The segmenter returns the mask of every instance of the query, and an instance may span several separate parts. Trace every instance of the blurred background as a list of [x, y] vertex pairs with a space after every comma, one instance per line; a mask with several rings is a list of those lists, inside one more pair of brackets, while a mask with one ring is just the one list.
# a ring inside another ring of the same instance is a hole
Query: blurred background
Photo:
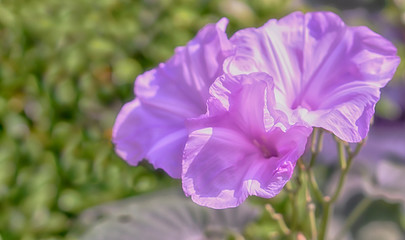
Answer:
[[[395, 44], [402, 59], [405, 55], [405, 0], [223, 0], [195, 0], [97, 0], [0, 0], [0, 240], [76, 239], [91, 227], [82, 222], [82, 212], [91, 207], [117, 200], [180, 186], [180, 182], [169, 178], [164, 172], [155, 170], [145, 162], [137, 167], [130, 167], [115, 155], [111, 141], [111, 129], [121, 106], [133, 98], [133, 84], [136, 76], [171, 57], [175, 47], [186, 44], [203, 25], [215, 22], [224, 16], [230, 19], [228, 37], [240, 28], [260, 26], [270, 18], [280, 18], [295, 10], [308, 11], [326, 10], [337, 12], [349, 25], [365, 25], [387, 38]], [[372, 199], [372, 210], [367, 217], [357, 220], [348, 239], [400, 239], [405, 229], [404, 186], [405, 162], [405, 60], [402, 61], [394, 78], [382, 92], [382, 98], [377, 107], [377, 111], [368, 149], [361, 155], [366, 165], [372, 163], [367, 175], [370, 183], [366, 186], [361, 182], [355, 186], [355, 180], [347, 182], [353, 189], [347, 190], [339, 211], [343, 220], [350, 212], [351, 206], [365, 198]], [[267, 239], [270, 226], [260, 223], [270, 220], [259, 214], [258, 220], [243, 230], [248, 239]], [[377, 234], [370, 234], [370, 229], [385, 228], [394, 238], [373, 238]], [[271, 201], [281, 212], [285, 205], [285, 195]], [[335, 165], [332, 163], [318, 170], [322, 175], [333, 171]], [[383, 172], [391, 176], [396, 170], [396, 175], [388, 180], [379, 177]], [[378, 165], [381, 159], [389, 159], [390, 164], [382, 166]], [[252, 202], [262, 203], [260, 199], [253, 198]]]

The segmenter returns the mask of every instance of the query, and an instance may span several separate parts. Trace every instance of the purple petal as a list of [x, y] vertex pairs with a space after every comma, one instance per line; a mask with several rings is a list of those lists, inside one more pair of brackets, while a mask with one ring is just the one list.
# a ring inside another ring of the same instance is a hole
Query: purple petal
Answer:
[[249, 75], [242, 75], [231, 77], [228, 75], [224, 75], [218, 78], [213, 84], [210, 89], [211, 97], [208, 104], [209, 111], [208, 115], [220, 114], [220, 112], [229, 111], [232, 116], [229, 116], [233, 119], [240, 129], [246, 133], [254, 134], [256, 132], [265, 132], [264, 114], [269, 121], [268, 125], [274, 125], [274, 118], [270, 114], [267, 105], [267, 99], [274, 102], [273, 87], [273, 82], [271, 77], [264, 73], [254, 73]]
[[194, 39], [189, 42], [186, 46], [177, 48], [174, 56], [165, 63], [160, 64], [158, 67], [141, 75], [136, 79], [135, 86], [135, 95], [140, 99], [142, 103], [151, 106], [162, 109], [173, 114], [186, 118], [198, 116], [206, 112], [206, 101], [209, 97], [208, 88], [218, 76], [222, 74], [222, 64], [225, 58], [232, 52], [232, 48], [231, 44], [227, 38], [225, 31], [228, 20], [224, 17], [216, 24], [212, 24], [208, 25], [201, 30]]
[[265, 72], [273, 77], [278, 108], [283, 109], [300, 110], [299, 116], [313, 126], [322, 127], [332, 132], [343, 140], [350, 142], [358, 142], [366, 136], [375, 105], [379, 98], [379, 89], [384, 86], [393, 76], [400, 60], [396, 55], [396, 48], [387, 40], [365, 27], [347, 27], [338, 16], [330, 12], [317, 12], [304, 14], [299, 12], [295, 12], [279, 20], [271, 20], [262, 27], [257, 29], [252, 28], [239, 31], [230, 40], [237, 46], [235, 55], [227, 59], [224, 68], [226, 72], [234, 75], [253, 72]]
[[187, 132], [184, 127], [184, 120], [166, 113], [166, 112], [156, 109], [144, 108], [138, 99], [136, 99], [124, 105], [116, 119], [113, 130], [113, 142], [115, 145], [115, 149], [118, 155], [132, 165], [137, 165], [143, 158], [147, 157], [154, 167], [163, 169], [172, 177], [179, 178], [181, 175], [181, 166], [182, 150], [187, 139]]
[[222, 76], [215, 81], [210, 90], [212, 96], [208, 102], [208, 114], [188, 122], [190, 129], [194, 129], [187, 141], [183, 157], [183, 169], [182, 178], [184, 191], [198, 204], [215, 208], [236, 207], [250, 195], [270, 198], [278, 194], [284, 185], [290, 178], [297, 160], [304, 152], [307, 139], [313, 128], [297, 125], [280, 128], [278, 124], [277, 112], [273, 111], [274, 98], [271, 77], [264, 73], [253, 73], [253, 74], [230, 77], [226, 75]]
[[379, 98], [379, 90], [371, 88], [367, 90], [374, 90], [375, 94], [365, 91], [368, 89], [363, 89], [357, 92], [353, 92], [345, 95], [345, 100], [341, 102], [336, 102], [335, 106], [325, 109], [310, 111], [306, 114], [302, 114], [302, 119], [311, 125], [317, 127], [321, 127], [333, 133], [338, 137], [347, 142], [358, 142], [365, 138], [369, 131], [370, 121], [374, 114], [375, 105]]
[[294, 122], [282, 111], [278, 111], [274, 109], [276, 102], [274, 94], [274, 87], [272, 78], [268, 74], [261, 72], [244, 75], [240, 75], [232, 76], [225, 74], [218, 78], [212, 85], [210, 89], [210, 93], [212, 97], [208, 100], [208, 116], [219, 115], [224, 112], [229, 111], [234, 122], [246, 133], [254, 134], [258, 132], [268, 131], [276, 125], [285, 130], [290, 127], [290, 122]]
[[208, 89], [212, 83], [222, 72], [222, 62], [232, 51], [232, 47], [225, 33], [227, 19], [223, 18], [216, 24], [210, 24], [205, 27], [184, 47], [177, 48], [174, 56], [165, 63], [161, 64], [156, 68], [146, 72], [137, 78], [135, 84], [135, 92], [137, 99], [125, 105], [119, 114], [114, 127], [113, 140], [118, 154], [131, 165], [135, 165], [145, 157], [157, 168], [161, 168], [173, 177], [179, 178], [181, 174], [181, 164], [182, 154], [188, 133], [185, 124], [186, 118], [195, 118], [206, 112], [206, 102], [209, 96]]
[[201, 205], [216, 208], [224, 208], [235, 207], [242, 203], [249, 195], [254, 195], [267, 198], [273, 197], [279, 193], [285, 184], [291, 177], [296, 161], [303, 152], [308, 134], [308, 128], [302, 127], [296, 127], [284, 132], [277, 128], [265, 136], [268, 144], [277, 151], [277, 155], [267, 158], [254, 142], [237, 129], [217, 128], [206, 128], [195, 131], [190, 134], [185, 149], [183, 159], [183, 189], [186, 195], [191, 195], [193, 201]]

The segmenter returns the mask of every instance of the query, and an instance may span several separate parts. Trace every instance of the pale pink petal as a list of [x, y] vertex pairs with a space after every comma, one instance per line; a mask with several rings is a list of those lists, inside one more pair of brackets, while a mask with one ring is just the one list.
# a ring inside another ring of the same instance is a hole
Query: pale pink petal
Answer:
[[[338, 16], [330, 12], [317, 12], [304, 14], [299, 12], [295, 12], [279, 20], [271, 20], [262, 27], [257, 29], [248, 29], [237, 32], [230, 40], [236, 45], [236, 54], [226, 60], [225, 71], [232, 74], [237, 74], [264, 71], [273, 77], [275, 86], [275, 94], [279, 109], [299, 110], [303, 120], [307, 119], [309, 124], [329, 130], [345, 141], [358, 142], [366, 136], [375, 105], [379, 98], [379, 89], [384, 86], [392, 77], [398, 65], [400, 60], [396, 54], [396, 48], [388, 41], [365, 27], [347, 27]], [[308, 111], [301, 111], [302, 107]]]

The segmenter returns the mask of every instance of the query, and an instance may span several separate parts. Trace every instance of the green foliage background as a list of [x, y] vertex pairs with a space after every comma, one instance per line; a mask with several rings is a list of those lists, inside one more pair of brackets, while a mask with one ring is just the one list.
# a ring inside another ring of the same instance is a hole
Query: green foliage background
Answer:
[[[141, 1], [119, 0], [74, 0], [70, 1], [50, 0], [0, 0], [0, 240], [67, 239], [73, 239], [69, 232], [77, 215], [84, 209], [104, 202], [180, 184], [145, 163], [135, 168], [129, 166], [114, 154], [111, 142], [111, 129], [118, 112], [123, 103], [133, 98], [133, 81], [137, 75], [172, 56], [175, 47], [187, 43], [202, 26], [226, 16], [230, 19], [229, 35], [242, 27], [259, 26], [270, 18], [279, 18], [294, 10], [333, 10], [340, 14], [340, 10], [323, 4], [314, 5], [282, 0], [225, 1], [149, 0]], [[386, 1], [381, 8], [372, 10], [399, 31], [403, 30], [401, 19], [405, 3]], [[386, 101], [379, 113], [390, 112], [385, 109], [398, 109], [393, 102]], [[404, 46], [399, 37], [392, 38], [403, 56]], [[400, 82], [404, 72], [402, 64], [394, 81]], [[365, 24], [379, 31], [377, 24], [365, 20]]]

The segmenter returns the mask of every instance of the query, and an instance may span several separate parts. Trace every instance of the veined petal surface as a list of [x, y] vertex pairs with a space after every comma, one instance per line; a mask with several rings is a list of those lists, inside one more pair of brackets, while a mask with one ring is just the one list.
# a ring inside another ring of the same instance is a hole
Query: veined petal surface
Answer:
[[335, 14], [330, 12], [316, 12], [304, 14], [300, 12], [295, 12], [279, 20], [272, 19], [260, 28], [250, 28], [238, 31], [230, 40], [236, 47], [235, 54], [227, 59], [224, 66], [225, 72], [234, 75], [256, 72], [265, 72], [273, 77], [278, 109], [294, 112], [304, 121], [313, 126], [324, 128], [332, 132], [343, 140], [350, 142], [358, 142], [366, 136], [376, 103], [379, 99], [380, 90], [393, 76], [400, 60], [396, 53], [396, 48], [387, 40], [365, 27], [354, 27], [346, 26], [342, 20]]

